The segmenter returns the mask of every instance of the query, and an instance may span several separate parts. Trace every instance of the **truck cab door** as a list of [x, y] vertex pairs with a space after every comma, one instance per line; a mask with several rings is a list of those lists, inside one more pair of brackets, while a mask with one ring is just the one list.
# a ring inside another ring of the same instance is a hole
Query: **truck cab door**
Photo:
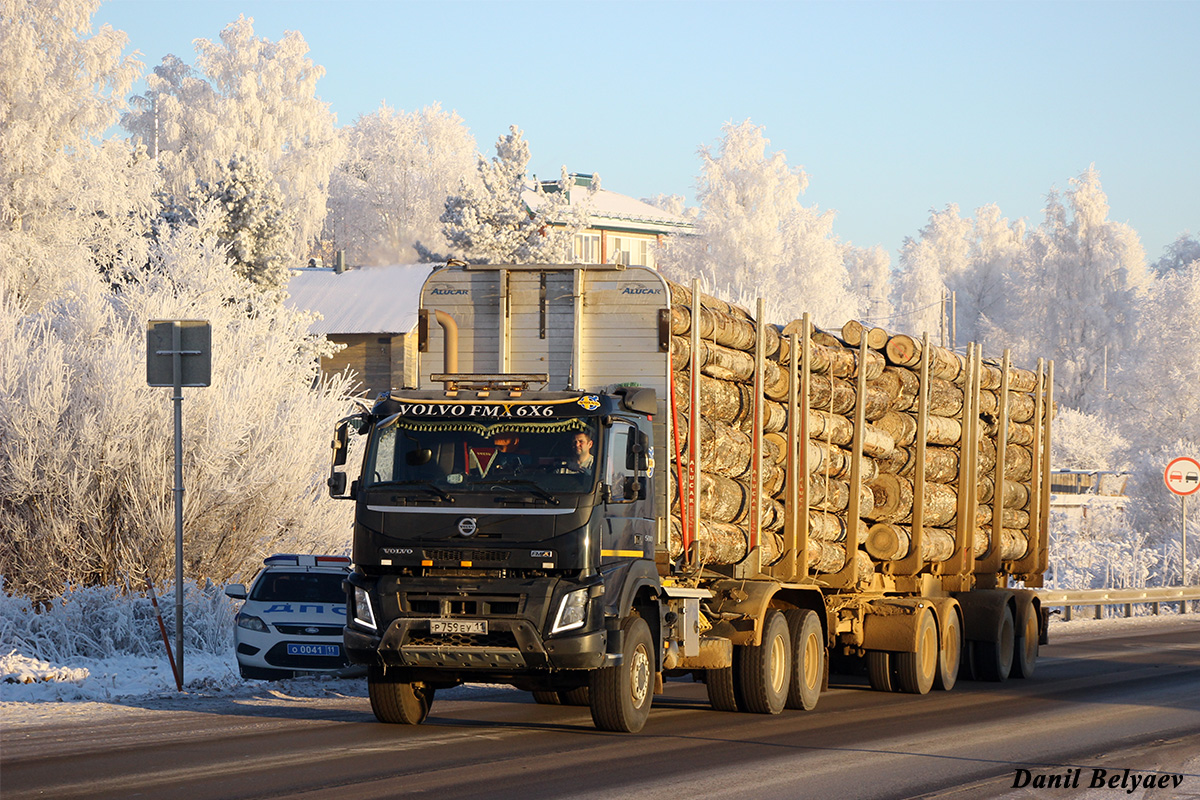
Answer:
[[653, 558], [656, 528], [653, 517], [651, 478], [645, 468], [639, 468], [638, 448], [645, 439], [634, 424], [626, 420], [616, 418], [606, 432], [602, 474], [605, 525], [601, 545], [601, 563], [610, 563], [616, 560], [647, 557]]

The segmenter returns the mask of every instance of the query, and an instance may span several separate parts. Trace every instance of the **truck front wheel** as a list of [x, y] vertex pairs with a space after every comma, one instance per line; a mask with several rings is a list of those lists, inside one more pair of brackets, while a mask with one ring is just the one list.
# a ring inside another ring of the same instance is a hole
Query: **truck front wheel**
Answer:
[[434, 688], [423, 683], [399, 680], [393, 675], [386, 674], [381, 668], [372, 666], [368, 673], [368, 688], [372, 711], [378, 720], [385, 723], [414, 725], [422, 723], [427, 717], [435, 694]]
[[648, 717], [652, 701], [655, 665], [654, 660], [654, 646], [648, 625], [642, 618], [634, 616], [626, 619], [622, 626], [623, 635], [622, 662], [619, 666], [601, 668], [592, 672], [589, 689], [589, 703], [594, 724], [598, 729], [621, 732], [636, 732], [641, 730]]

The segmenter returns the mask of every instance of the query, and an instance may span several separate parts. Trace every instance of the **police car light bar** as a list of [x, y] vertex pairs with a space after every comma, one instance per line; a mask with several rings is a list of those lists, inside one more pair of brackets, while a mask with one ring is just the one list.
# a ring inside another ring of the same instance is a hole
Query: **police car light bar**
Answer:
[[299, 554], [275, 554], [263, 560], [265, 565], [313, 566], [326, 565], [349, 565], [351, 561], [350, 557], [340, 556], [319, 556]]

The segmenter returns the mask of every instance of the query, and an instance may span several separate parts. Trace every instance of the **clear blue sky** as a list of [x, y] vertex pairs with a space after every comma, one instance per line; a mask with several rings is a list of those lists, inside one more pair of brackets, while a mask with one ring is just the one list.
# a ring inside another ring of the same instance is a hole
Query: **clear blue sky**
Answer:
[[1007, 217], [1039, 224], [1045, 195], [1095, 163], [1111, 205], [1110, 217], [1137, 229], [1151, 262], [1183, 231], [1200, 234], [1200, 2], [654, 2], [394, 2], [355, 0], [107, 0], [94, 20], [125, 31], [149, 70], [169, 53], [194, 64], [194, 38], [213, 39], [241, 13], [254, 19], [256, 35], [277, 41], [287, 29], [302, 32], [313, 60], [327, 70], [317, 89], [344, 125], [384, 103], [408, 111], [437, 102], [460, 113], [486, 155], [511, 123], [522, 128], [531, 147], [533, 172], [555, 178], [564, 163], [571, 172], [600, 172], [605, 188], [636, 197], [665, 193], [694, 198], [699, 146], [718, 142], [722, 123], [750, 119], [811, 179], [803, 203], [836, 211], [835, 233], [843, 240], [895, 250], [926, 223], [930, 209], [956, 203], [965, 216], [993, 201]]

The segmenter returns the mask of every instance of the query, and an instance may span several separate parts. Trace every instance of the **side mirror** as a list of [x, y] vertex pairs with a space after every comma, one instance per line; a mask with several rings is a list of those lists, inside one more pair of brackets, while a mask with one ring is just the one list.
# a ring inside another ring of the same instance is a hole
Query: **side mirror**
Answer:
[[331, 497], [338, 498], [345, 495], [347, 477], [345, 473], [335, 471], [331, 473], [327, 483]]
[[349, 424], [347, 420], [343, 420], [335, 427], [334, 438], [331, 444], [333, 451], [333, 456], [332, 465], [335, 467], [344, 465], [347, 461], [348, 449]]
[[627, 500], [638, 500], [645, 499], [645, 484], [639, 480], [626, 480], [624, 487], [624, 498]]
[[227, 596], [233, 599], [244, 600], [247, 596], [246, 588], [244, 584], [231, 584], [225, 587], [224, 592]]

